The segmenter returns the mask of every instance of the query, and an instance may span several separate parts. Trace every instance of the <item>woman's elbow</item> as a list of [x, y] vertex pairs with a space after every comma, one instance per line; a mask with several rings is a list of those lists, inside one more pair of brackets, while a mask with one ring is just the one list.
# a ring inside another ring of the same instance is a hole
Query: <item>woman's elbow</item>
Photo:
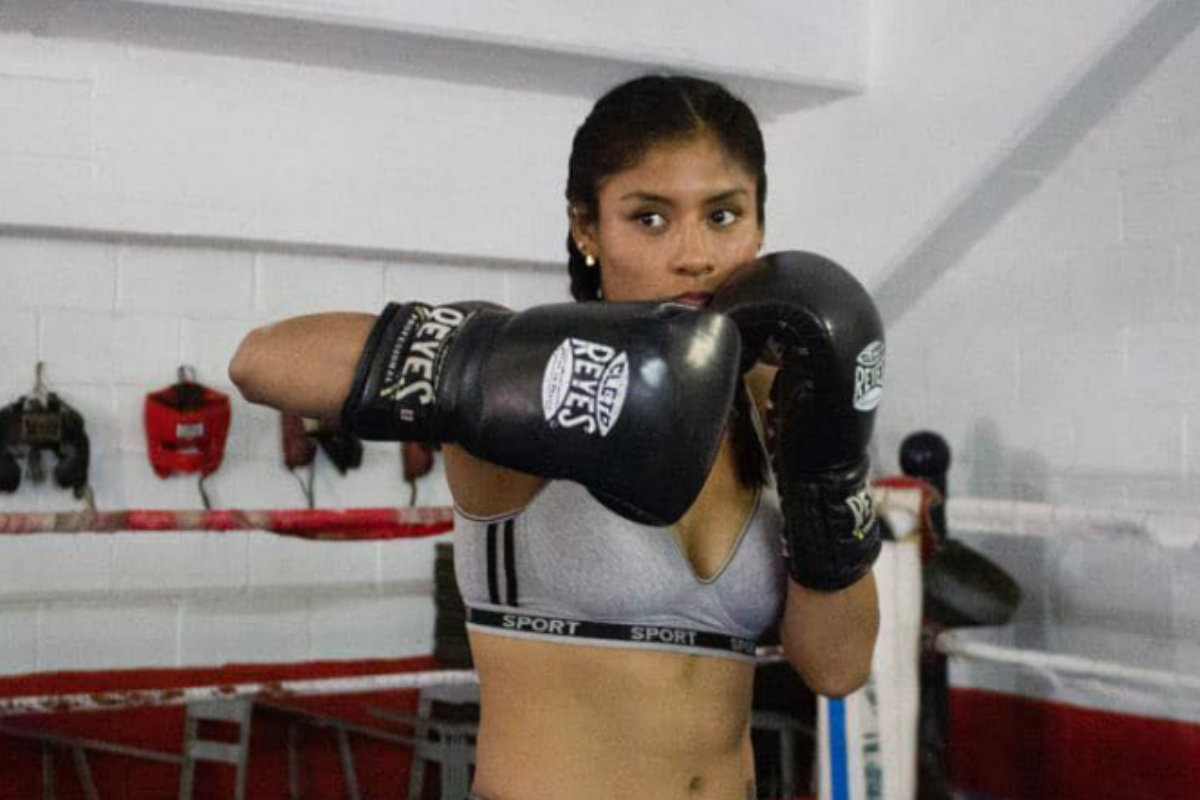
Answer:
[[835, 642], [813, 642], [785, 636], [783, 640], [784, 654], [792, 667], [814, 693], [834, 698], [847, 696], [866, 684], [871, 674], [876, 638], [876, 630], [866, 630], [856, 637], [842, 638]]
[[802, 667], [793, 663], [794, 667], [806, 684], [814, 693], [831, 698], [844, 697], [856, 691], [865, 685], [870, 676], [870, 661], [863, 664], [841, 665], [835, 668], [822, 668], [809, 665]]
[[230, 362], [228, 369], [228, 378], [247, 402], [256, 403], [261, 402], [262, 398], [259, 385], [260, 371], [257, 365], [262, 362], [257, 356], [258, 344], [262, 336], [262, 328], [253, 330], [241, 341]]

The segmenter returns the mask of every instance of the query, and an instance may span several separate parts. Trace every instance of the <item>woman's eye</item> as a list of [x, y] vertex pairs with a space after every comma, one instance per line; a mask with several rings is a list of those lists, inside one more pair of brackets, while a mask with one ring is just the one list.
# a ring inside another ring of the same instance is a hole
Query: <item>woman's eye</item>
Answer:
[[637, 222], [643, 227], [656, 229], [665, 226], [666, 222], [665, 218], [660, 214], [656, 212], [647, 212], [636, 216]]
[[731, 224], [737, 220], [739, 216], [736, 212], [730, 209], [720, 209], [711, 213], [710, 218], [712, 222], [719, 226], [726, 226]]

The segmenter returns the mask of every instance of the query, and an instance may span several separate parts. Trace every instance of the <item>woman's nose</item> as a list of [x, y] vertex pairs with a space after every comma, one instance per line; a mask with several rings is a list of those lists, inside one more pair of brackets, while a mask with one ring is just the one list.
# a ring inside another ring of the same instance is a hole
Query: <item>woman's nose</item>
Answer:
[[709, 275], [714, 271], [714, 267], [710, 261], [689, 261], [677, 263], [674, 271], [678, 274], [688, 277], [703, 277]]
[[674, 260], [673, 271], [678, 274], [690, 277], [702, 277], [712, 273], [715, 269], [709, 247], [703, 230], [698, 230], [696, 226], [686, 226], [680, 233], [679, 247]]

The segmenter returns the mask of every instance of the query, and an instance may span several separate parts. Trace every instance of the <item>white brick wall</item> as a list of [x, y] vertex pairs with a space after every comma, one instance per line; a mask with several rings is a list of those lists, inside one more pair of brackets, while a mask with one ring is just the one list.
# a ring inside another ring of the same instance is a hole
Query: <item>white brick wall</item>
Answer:
[[[64, 160], [87, 160], [91, 155], [92, 81], [82, 72], [76, 77], [56, 76], [41, 70], [39, 74], [6, 74], [0, 84], [0, 115], [7, 121], [0, 132], [0, 150], [8, 154]], [[41, 113], [33, 115], [26, 113], [30, 107], [38, 107]]]
[[0, 627], [0, 674], [22, 674], [35, 672], [37, 668], [37, 622], [38, 610], [36, 606], [6, 603], [6, 609], [3, 615], [3, 623]]
[[[194, 236], [546, 262], [559, 257], [565, 227], [562, 195], [570, 137], [591, 103], [581, 97], [433, 80], [398, 73], [394, 63], [360, 71], [276, 60], [252, 54], [241, 57], [0, 32], [0, 221], [9, 224], [163, 236]], [[159, 300], [153, 285], [142, 295], [142, 281], [168, 280], [169, 267], [129, 282], [132, 303]], [[203, 285], [177, 299], [186, 306], [214, 301]], [[193, 256], [217, 264], [238, 253]]]
[[[476, 297], [518, 306], [568, 299], [566, 271], [516, 270], [488, 263], [458, 265], [281, 251], [0, 234], [0, 400], [6, 403], [30, 390], [35, 360], [44, 359], [50, 386], [85, 415], [92, 446], [91, 480], [101, 508], [199, 508], [195, 478], [157, 479], [146, 460], [142, 416], [144, 393], [172, 383], [181, 362], [195, 367], [202, 382], [232, 395], [235, 412], [224, 467], [206, 483], [216, 506], [300, 508], [305, 501], [295, 480], [281, 464], [278, 414], [243, 402], [228, 381], [225, 369], [239, 340], [254, 326], [286, 316], [328, 309], [378, 310], [386, 298], [418, 297], [432, 301]], [[412, 655], [431, 651], [433, 548], [431, 540], [366, 543], [307, 542], [257, 533], [175, 533], [0, 537], [0, 674], [42, 670], [184, 665]], [[368, 443], [363, 468], [342, 479], [321, 456], [316, 483], [317, 504], [328, 507], [401, 505], [407, 502], [397, 445]], [[68, 492], [27, 481], [16, 495], [0, 495], [0, 512], [78, 509]], [[421, 504], [444, 505], [450, 500], [440, 470], [421, 483]]]
[[[1102, 120], [1053, 172], [1038, 176], [1041, 185], [979, 242], [890, 331], [892, 390], [881, 412], [880, 454], [885, 471], [897, 469], [896, 446], [916, 426], [943, 431], [954, 451], [949, 490], [956, 494], [1101, 508], [1148, 509], [1194, 516], [1200, 513], [1200, 116], [1193, 96], [1200, 69], [1200, 33], [1194, 32]], [[1171, 549], [1141, 538], [1059, 536], [1031, 539], [957, 530], [962, 537], [1016, 575], [1026, 595], [1017, 622], [1113, 629], [1156, 638], [1196, 636], [1200, 561], [1195, 545]]]
[[[1075, 148], [1059, 168], [1041, 177], [1041, 186], [987, 235], [900, 322], [892, 337], [893, 390], [881, 416], [883, 437], [895, 444], [915, 418], [947, 432], [954, 450], [953, 486], [987, 496], [1112, 505], [1200, 509], [1200, 466], [1195, 419], [1200, 418], [1200, 310], [1200, 247], [1200, 118], [1193, 99], [1194, 78], [1200, 71], [1200, 34], [1193, 34]], [[924, 394], [910, 392], [916, 370], [921, 372]], [[896, 464], [893, 450], [882, 453], [889, 468]], [[920, 415], [922, 407], [938, 409], [938, 414]]]
[[179, 665], [176, 654], [179, 610], [173, 603], [116, 600], [105, 604], [46, 603], [39, 608], [37, 636], [37, 664], [40, 671], [55, 671], [77, 669], [82, 666], [99, 669], [115, 669], [132, 665], [168, 667]]
[[[787, 219], [783, 246], [802, 246], [836, 256], [872, 286], [886, 277], [942, 218], [1042, 117], [1092, 64], [1157, 3], [1140, 0], [1075, 0], [1050, 4], [1033, 0], [1012, 0], [1003, 4], [963, 3], [952, 0], [909, 0], [903, 3], [880, 3], [872, 5], [872, 77], [866, 95], [790, 117], [768, 134], [773, 173], [792, 182], [793, 189], [773, 194], [773, 220]], [[1082, 193], [1058, 211], [1082, 225], [1093, 199]]]
[[[516, 269], [463, 253], [537, 254], [539, 234], [557, 257], [565, 227], [560, 197], [565, 150], [584, 107], [581, 100], [259, 62], [5, 36], [0, 79], [0, 201], [14, 224], [217, 235], [228, 244], [204, 244], [195, 237], [172, 241], [0, 232], [0, 391], [5, 402], [29, 390], [35, 361], [45, 360], [50, 384], [85, 414], [92, 443], [92, 482], [101, 508], [196, 508], [200, 502], [193, 478], [157, 479], [147, 464], [141, 416], [144, 393], [173, 382], [180, 363], [192, 365], [203, 382], [231, 393], [225, 372], [234, 347], [251, 327], [280, 317], [329, 309], [376, 311], [387, 298], [490, 299], [518, 307], [568, 299], [565, 273], [536, 267]], [[433, 559], [431, 542], [340, 544], [298, 542], [261, 535], [164, 533], [0, 538], [0, 627], [5, 637], [0, 671], [403, 655], [429, 651], [433, 611], [427, 597]], [[280, 464], [278, 415], [240, 402], [237, 395], [225, 466], [207, 485], [217, 506], [296, 507], [304, 502], [295, 480]], [[396, 445], [368, 444], [363, 468], [343, 480], [323, 460], [315, 485], [319, 505], [335, 507], [393, 505], [407, 502]], [[66, 492], [27, 483], [17, 496], [0, 496], [1, 511], [76, 509]], [[439, 471], [422, 483], [421, 502], [450, 502]], [[460, 254], [450, 259], [379, 255], [387, 248]], [[316, 253], [312, 241], [352, 246], [375, 255]], [[555, 225], [518, 226], [501, 220], [507, 207], [525, 220], [550, 219]], [[280, 242], [264, 249], [235, 243], [247, 235]]]

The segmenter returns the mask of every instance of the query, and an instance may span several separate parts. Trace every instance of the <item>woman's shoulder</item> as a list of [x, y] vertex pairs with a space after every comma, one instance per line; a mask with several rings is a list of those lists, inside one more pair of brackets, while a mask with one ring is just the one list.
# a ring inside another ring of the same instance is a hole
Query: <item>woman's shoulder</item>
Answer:
[[502, 467], [476, 457], [457, 445], [447, 444], [443, 448], [447, 481], [456, 506], [470, 516], [485, 518], [525, 507], [537, 494], [545, 483], [545, 478]]

